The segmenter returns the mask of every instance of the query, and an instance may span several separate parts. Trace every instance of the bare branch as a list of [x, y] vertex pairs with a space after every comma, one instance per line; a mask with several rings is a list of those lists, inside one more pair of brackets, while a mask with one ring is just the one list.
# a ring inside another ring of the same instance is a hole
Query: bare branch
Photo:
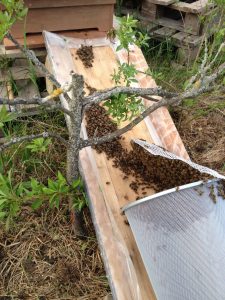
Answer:
[[217, 78], [225, 72], [225, 63], [222, 64], [217, 68], [215, 72], [210, 75], [206, 76], [203, 81], [202, 85], [207, 85], [211, 84], [215, 82]]
[[55, 133], [49, 132], [45, 132], [38, 134], [34, 134], [20, 137], [16, 137], [11, 139], [7, 142], [0, 146], [0, 152], [1, 152], [7, 148], [13, 145], [24, 142], [25, 141], [31, 141], [35, 139], [41, 138], [48, 138], [50, 137], [58, 139], [60, 142], [66, 146], [70, 145], [69, 144], [68, 141], [67, 141], [59, 135]]
[[146, 95], [143, 97], [143, 98], [150, 101], [154, 102], [158, 102], [160, 100]]
[[[225, 46], [225, 43], [222, 43], [218, 49], [217, 52], [212, 60], [207, 64], [208, 57], [208, 53], [207, 40], [205, 40], [205, 46], [204, 57], [198, 71], [195, 75], [191, 77], [188, 84], [186, 88], [186, 90], [189, 90], [191, 87], [197, 80], [200, 76], [199, 82], [199, 86], [200, 85], [204, 86], [209, 78], [212, 76], [210, 75], [206, 76], [207, 72], [212, 68], [216, 61], [219, 55]], [[218, 69], [219, 72], [219, 73], [213, 81], [217, 80], [216, 79], [224, 70], [223, 64], [218, 67], [219, 68], [213, 73], [216, 74]]]
[[124, 87], [116, 87], [110, 89], [95, 93], [93, 95], [86, 97], [83, 103], [83, 106], [89, 105], [94, 103], [96, 104], [108, 99], [112, 96], [121, 93], [130, 94], [134, 94], [138, 96], [159, 96], [169, 98], [167, 99], [177, 96], [177, 94], [175, 93], [168, 92], [163, 90], [159, 87], [153, 88], [144, 88]]
[[70, 111], [62, 106], [60, 103], [57, 103], [53, 101], [43, 102], [43, 99], [45, 98], [35, 98], [35, 97], [31, 99], [15, 98], [13, 101], [6, 98], [0, 98], [0, 105], [7, 105], [11, 106], [22, 105], [39, 105], [50, 109], [51, 110], [59, 110], [72, 117], [72, 115]]
[[216, 54], [213, 59], [210, 63], [206, 68], [207, 68], [207, 72], [211, 67], [212, 69], [212, 67], [216, 61], [219, 55], [225, 46], [225, 42], [223, 42], [220, 46]]

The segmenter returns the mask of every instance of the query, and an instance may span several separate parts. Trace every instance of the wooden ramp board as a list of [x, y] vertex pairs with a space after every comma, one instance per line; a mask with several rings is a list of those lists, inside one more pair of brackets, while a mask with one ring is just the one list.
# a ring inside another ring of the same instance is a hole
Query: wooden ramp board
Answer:
[[[113, 167], [112, 161], [107, 159], [105, 154], [98, 154], [89, 147], [81, 151], [80, 156], [80, 162], [83, 172], [83, 176], [85, 180], [95, 227], [113, 295], [115, 299], [127, 300], [146, 299], [150, 300], [155, 298], [151, 285], [135, 242], [130, 228], [125, 223], [124, 216], [121, 215], [121, 208], [127, 203], [136, 199], [137, 195], [130, 189], [129, 185], [132, 181], [132, 177], [123, 180], [124, 174], [119, 170]], [[86, 83], [98, 89], [105, 89], [113, 86], [111, 75], [113, 71], [118, 65], [117, 59], [110, 45], [104, 46], [99, 46], [93, 48], [95, 58], [93, 68], [85, 69], [82, 62], [76, 59], [76, 48], [69, 48], [62, 39], [59, 43], [47, 37], [53, 36], [46, 34], [46, 44], [48, 53], [51, 60], [53, 70], [60, 82], [64, 82], [68, 80], [71, 69], [83, 75]], [[128, 145], [131, 138], [142, 138], [152, 142], [145, 120], [137, 126], [125, 135], [124, 145]], [[148, 194], [155, 193], [150, 188]], [[110, 185], [105, 183], [110, 181]]]
[[[125, 222], [124, 216], [121, 213], [121, 208], [126, 204], [135, 200], [138, 195], [128, 186], [134, 178], [123, 179], [124, 175], [121, 171], [113, 167], [112, 159], [108, 161], [104, 153], [98, 154], [91, 147], [83, 149], [80, 153], [80, 164], [89, 197], [91, 211], [101, 251], [108, 277], [114, 299], [125, 300], [151, 300], [156, 299], [139, 252], [130, 228]], [[88, 40], [64, 38], [52, 33], [46, 32], [44, 34], [48, 55], [52, 70], [60, 83], [64, 83], [70, 81], [70, 72], [74, 71], [83, 75], [86, 83], [100, 90], [114, 86], [111, 75], [118, 66], [118, 62], [124, 55], [123, 51], [119, 54], [114, 51], [117, 45], [105, 39], [98, 39]], [[160, 144], [159, 136], [152, 128], [153, 126], [148, 116], [142, 122], [127, 133], [122, 136], [126, 139], [122, 141], [125, 147], [130, 147], [130, 140], [133, 138], [140, 138]], [[82, 44], [92, 45], [95, 58], [92, 68], [86, 69], [76, 55], [77, 48]], [[138, 52], [139, 61], [144, 59], [140, 49], [133, 49], [130, 57], [136, 59], [134, 52]], [[170, 122], [170, 117], [163, 108], [154, 117], [166, 116], [166, 120]], [[155, 81], [151, 77], [147, 83], [149, 87], [155, 87]], [[82, 124], [82, 135], [86, 138], [85, 124]], [[154, 190], [148, 188], [148, 195], [154, 194]], [[61, 102], [66, 105], [65, 99], [61, 96]], [[172, 140], [173, 144], [175, 140], [173, 131]], [[141, 78], [143, 84], [147, 78]], [[146, 69], [146, 61], [142, 67]], [[169, 128], [175, 128], [173, 123]], [[124, 122], [121, 126], [125, 126]]]

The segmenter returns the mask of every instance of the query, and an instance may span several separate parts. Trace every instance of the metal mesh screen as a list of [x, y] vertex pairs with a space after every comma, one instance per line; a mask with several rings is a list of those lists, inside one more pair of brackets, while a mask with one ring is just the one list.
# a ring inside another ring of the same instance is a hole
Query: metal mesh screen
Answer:
[[[158, 196], [151, 196], [135, 203], [125, 209], [125, 213], [129, 222], [154, 289], [158, 300], [190, 300], [225, 299], [225, 200], [219, 195], [218, 182], [215, 181], [203, 184], [190, 184], [176, 192], [175, 189], [159, 193]], [[216, 199], [217, 203], [213, 203]]]

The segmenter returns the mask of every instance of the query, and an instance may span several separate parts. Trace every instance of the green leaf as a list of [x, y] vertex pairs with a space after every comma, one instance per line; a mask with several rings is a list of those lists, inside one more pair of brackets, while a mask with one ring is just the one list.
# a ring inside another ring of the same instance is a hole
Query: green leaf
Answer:
[[50, 206], [52, 209], [54, 207], [59, 208], [60, 200], [59, 196], [56, 194], [55, 194], [51, 196], [49, 200]]
[[73, 181], [72, 186], [75, 190], [78, 186], [82, 185], [81, 184], [81, 180], [79, 177], [77, 180]]
[[57, 176], [59, 181], [64, 184], [66, 184], [66, 180], [63, 176], [59, 170]]
[[43, 203], [43, 200], [39, 199], [38, 199], [34, 201], [31, 206], [32, 208], [32, 209], [36, 210], [36, 209], [40, 208]]
[[16, 215], [20, 208], [19, 203], [17, 202], [12, 202], [10, 205], [10, 214], [11, 216], [15, 216]]
[[45, 187], [43, 189], [44, 194], [49, 195], [55, 194], [56, 192], [57, 191], [52, 189]]
[[1, 206], [8, 201], [6, 200], [8, 199], [0, 199], [0, 206]]
[[4, 219], [7, 215], [7, 213], [2, 211], [0, 211], [0, 219]]

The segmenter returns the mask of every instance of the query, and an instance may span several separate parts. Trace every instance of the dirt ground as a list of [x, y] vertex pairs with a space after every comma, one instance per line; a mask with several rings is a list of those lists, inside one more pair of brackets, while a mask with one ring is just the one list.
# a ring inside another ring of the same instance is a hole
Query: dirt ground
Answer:
[[[76, 238], [71, 230], [71, 225], [69, 215], [65, 204], [59, 211], [50, 210], [46, 207], [34, 212], [28, 207], [24, 207], [14, 227], [7, 233], [0, 229], [0, 291], [1, 299], [33, 300], [74, 299], [84, 300], [95, 299], [100, 299], [106, 295], [109, 291], [108, 284], [103, 265], [101, 259], [92, 223], [89, 214], [88, 209], [84, 211], [85, 226], [89, 235], [83, 239]], [[9, 297], [1, 298], [5, 295]]]
[[185, 105], [181, 108], [177, 108], [172, 110], [171, 114], [185, 146], [192, 160], [198, 163], [214, 169], [221, 173], [225, 174], [225, 102], [224, 91], [219, 94], [212, 94], [203, 96], [198, 99], [191, 105]]

